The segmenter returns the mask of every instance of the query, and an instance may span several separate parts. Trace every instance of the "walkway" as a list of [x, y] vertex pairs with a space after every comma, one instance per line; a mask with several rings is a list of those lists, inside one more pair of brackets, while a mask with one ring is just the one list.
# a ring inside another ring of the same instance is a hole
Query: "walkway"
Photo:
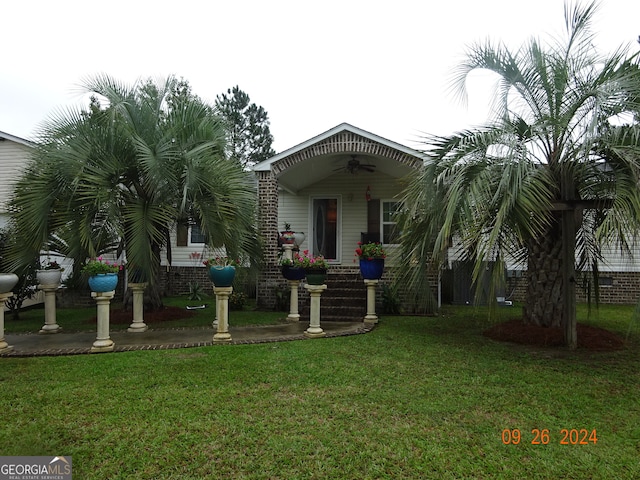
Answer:
[[[210, 346], [221, 344], [213, 343], [214, 327], [196, 328], [164, 329], [150, 329], [145, 332], [131, 333], [125, 331], [111, 331], [110, 336], [115, 344], [115, 352], [139, 350], [155, 350]], [[89, 353], [97, 332], [86, 332], [66, 333], [62, 332], [57, 334], [5, 334], [5, 341], [14, 348], [10, 353], [0, 354], [0, 357], [51, 356], [85, 354]], [[309, 326], [308, 322], [295, 322], [286, 324], [246, 327], [230, 327], [229, 332], [232, 338], [231, 344], [250, 344], [299, 340], [309, 340], [303, 333]], [[323, 338], [367, 333], [373, 326], [362, 322], [322, 322], [321, 326], [327, 335]]]

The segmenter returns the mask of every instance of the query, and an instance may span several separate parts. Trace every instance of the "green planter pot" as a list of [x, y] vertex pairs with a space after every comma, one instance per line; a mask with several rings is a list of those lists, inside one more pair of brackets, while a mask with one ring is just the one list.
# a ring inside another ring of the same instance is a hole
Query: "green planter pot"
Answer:
[[305, 269], [305, 274], [307, 283], [311, 285], [323, 285], [326, 279], [327, 271], [326, 269]]

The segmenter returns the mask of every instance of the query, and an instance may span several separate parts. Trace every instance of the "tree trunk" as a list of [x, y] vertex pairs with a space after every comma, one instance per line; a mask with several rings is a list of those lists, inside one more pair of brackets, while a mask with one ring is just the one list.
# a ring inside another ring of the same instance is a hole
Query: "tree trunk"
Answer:
[[562, 232], [559, 215], [554, 215], [555, 220], [548, 228], [544, 235], [539, 238], [529, 240], [528, 245], [527, 287], [525, 303], [523, 314], [525, 323], [547, 327], [558, 327], [563, 325], [563, 306], [564, 290], [562, 270], [563, 265]]
[[580, 222], [582, 210], [566, 210], [554, 213], [554, 221], [548, 228], [544, 235], [537, 239], [533, 239], [528, 242], [528, 277], [526, 297], [523, 313], [525, 323], [547, 327], [563, 327], [566, 345], [571, 349], [577, 348], [575, 281], [575, 257], [576, 231]]
[[[160, 256], [161, 246], [157, 243], [152, 243], [151, 246], [154, 261], [147, 273], [142, 275], [137, 281], [149, 283], [144, 291], [144, 307], [145, 311], [150, 311], [164, 308], [159, 281], [160, 273], [162, 268], [160, 262], [161, 254]], [[125, 310], [133, 309], [133, 296], [131, 290], [127, 288], [124, 294], [123, 302]]]

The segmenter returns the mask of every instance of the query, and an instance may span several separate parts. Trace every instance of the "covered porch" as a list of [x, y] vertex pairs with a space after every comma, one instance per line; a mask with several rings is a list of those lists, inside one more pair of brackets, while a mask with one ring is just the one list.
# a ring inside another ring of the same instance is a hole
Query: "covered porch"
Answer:
[[[330, 263], [328, 284], [334, 279], [344, 283], [355, 282], [362, 284], [355, 255], [358, 241], [381, 241], [389, 253], [387, 264], [392, 267], [395, 255], [397, 231], [395, 227], [394, 213], [399, 206], [398, 197], [404, 186], [403, 180], [422, 164], [422, 158], [417, 151], [344, 123], [254, 166], [258, 184], [259, 215], [260, 229], [265, 242], [264, 266], [258, 282], [258, 301], [261, 306], [269, 308], [275, 305], [277, 289], [287, 285], [280, 272], [279, 259], [281, 249], [278, 241], [280, 233], [288, 223], [293, 231], [304, 232], [305, 238], [300, 246], [300, 250], [308, 250], [315, 255], [322, 254]], [[345, 314], [335, 313], [336, 318], [354, 318], [345, 309]]]

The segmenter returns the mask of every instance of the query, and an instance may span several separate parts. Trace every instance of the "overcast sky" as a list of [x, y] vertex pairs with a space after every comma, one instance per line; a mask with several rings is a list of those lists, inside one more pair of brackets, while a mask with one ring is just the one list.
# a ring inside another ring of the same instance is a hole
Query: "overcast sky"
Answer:
[[[212, 103], [217, 95], [236, 84], [268, 112], [276, 151], [284, 150], [344, 122], [416, 149], [421, 133], [448, 134], [486, 120], [486, 84], [478, 79], [470, 85], [470, 104], [464, 108], [447, 92], [452, 68], [460, 61], [468, 44], [490, 38], [516, 47], [532, 36], [544, 37], [563, 34], [563, 0], [469, 0], [447, 1], [405, 0], [330, 0], [318, 1], [250, 0], [168, 1], [112, 0], [103, 3], [87, 0], [22, 0], [3, 3], [0, 33], [0, 131], [29, 139], [37, 126], [56, 109], [81, 104], [77, 86], [83, 78], [103, 72], [132, 84], [137, 78], [175, 76], [186, 78], [196, 94]], [[602, 54], [624, 44], [635, 51], [640, 47], [635, 41], [640, 33], [640, 2], [636, 0], [603, 0], [595, 22], [596, 44]]]

